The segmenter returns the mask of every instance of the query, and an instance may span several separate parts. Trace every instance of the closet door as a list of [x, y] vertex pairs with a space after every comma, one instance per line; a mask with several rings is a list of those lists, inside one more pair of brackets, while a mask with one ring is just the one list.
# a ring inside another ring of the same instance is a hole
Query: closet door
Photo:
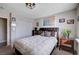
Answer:
[[1, 45], [7, 42], [7, 20], [3, 18], [0, 18], [0, 44], [1, 42], [0, 46]]

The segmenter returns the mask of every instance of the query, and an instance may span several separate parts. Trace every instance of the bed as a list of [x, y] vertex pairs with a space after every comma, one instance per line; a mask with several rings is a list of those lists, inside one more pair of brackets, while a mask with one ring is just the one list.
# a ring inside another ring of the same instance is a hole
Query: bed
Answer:
[[[17, 39], [14, 43], [15, 50], [21, 54], [26, 55], [50, 55], [50, 54], [55, 47], [57, 46], [58, 40], [58, 30], [55, 30], [58, 28], [40, 28], [40, 30], [38, 31], [43, 32], [48, 31], [53, 32], [51, 31], [56, 32], [57, 32], [57, 37], [48, 37], [50, 36], [46, 37], [48, 36], [37, 35], [30, 37], [19, 39]], [[48, 30], [49, 29], [51, 30]]]

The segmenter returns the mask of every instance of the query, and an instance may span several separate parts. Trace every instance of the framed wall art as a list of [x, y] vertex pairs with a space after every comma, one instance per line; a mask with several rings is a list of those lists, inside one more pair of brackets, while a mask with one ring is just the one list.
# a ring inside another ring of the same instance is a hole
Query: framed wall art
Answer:
[[60, 20], [59, 18], [59, 23], [64, 23], [65, 22], [65, 18], [61, 18]]
[[36, 26], [38, 27], [39, 26], [39, 22], [36, 22]]
[[68, 21], [67, 19], [67, 24], [74, 24], [74, 19], [69, 19]]
[[77, 16], [77, 21], [79, 21], [79, 16]]

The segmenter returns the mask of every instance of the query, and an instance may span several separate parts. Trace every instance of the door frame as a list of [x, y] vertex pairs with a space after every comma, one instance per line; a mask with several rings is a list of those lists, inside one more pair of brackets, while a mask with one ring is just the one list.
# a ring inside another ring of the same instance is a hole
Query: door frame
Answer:
[[7, 21], [7, 45], [5, 46], [10, 46], [11, 44], [11, 22], [9, 18], [1, 17], [0, 18], [1, 19], [6, 19]]

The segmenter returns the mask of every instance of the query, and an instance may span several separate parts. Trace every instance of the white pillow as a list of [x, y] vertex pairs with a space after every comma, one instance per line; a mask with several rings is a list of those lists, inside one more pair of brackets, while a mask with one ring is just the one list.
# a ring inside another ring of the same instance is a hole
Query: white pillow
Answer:
[[55, 37], [57, 37], [57, 32], [55, 32]]

